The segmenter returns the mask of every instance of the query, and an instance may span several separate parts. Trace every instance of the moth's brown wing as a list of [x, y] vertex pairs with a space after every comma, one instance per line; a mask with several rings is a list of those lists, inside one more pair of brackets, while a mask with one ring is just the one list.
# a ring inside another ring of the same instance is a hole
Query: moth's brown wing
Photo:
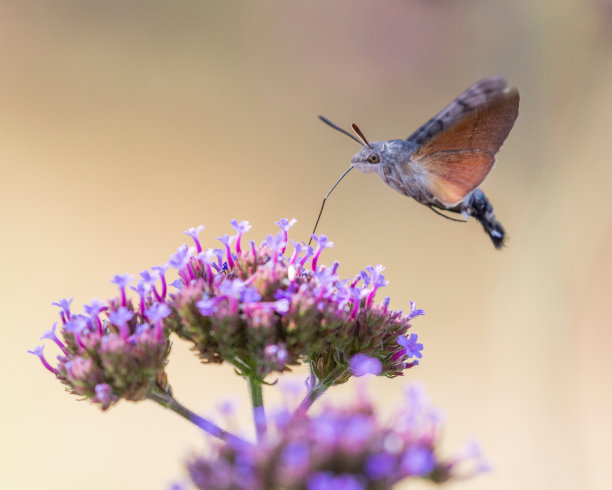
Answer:
[[490, 170], [495, 160], [495, 155], [507, 137], [518, 115], [519, 95], [517, 89], [512, 89], [477, 107], [441, 132], [432, 137], [414, 152], [410, 158], [421, 165], [427, 172], [426, 186], [441, 203], [449, 207], [455, 205], [469, 193], [479, 186]]
[[419, 144], [423, 144], [432, 137], [450, 126], [455, 122], [463, 117], [466, 113], [470, 112], [477, 107], [485, 104], [501, 95], [507, 88], [507, 83], [503, 77], [495, 75], [482, 79], [471, 86], [445, 108], [423, 125], [407, 139]]

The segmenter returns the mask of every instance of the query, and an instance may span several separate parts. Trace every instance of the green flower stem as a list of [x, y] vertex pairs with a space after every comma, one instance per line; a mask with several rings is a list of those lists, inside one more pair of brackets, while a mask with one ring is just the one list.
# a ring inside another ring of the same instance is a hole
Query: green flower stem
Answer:
[[252, 404], [254, 421], [256, 430], [257, 440], [259, 442], [265, 438], [267, 433], [267, 424], [263, 401], [262, 382], [254, 376], [246, 376], [249, 384], [250, 396]]
[[295, 411], [294, 416], [299, 416], [305, 414], [315, 401], [322, 396], [325, 391], [331, 386], [333, 385], [338, 378], [346, 374], [348, 368], [346, 367], [338, 366], [330, 372], [324, 379], [318, 381], [318, 383], [311, 389]]
[[152, 400], [169, 409], [196, 425], [209, 434], [235, 447], [247, 445], [252, 445], [249, 442], [222, 429], [210, 421], [196, 414], [176, 401], [170, 392], [162, 389], [158, 385], [154, 385], [147, 395], [148, 399]]

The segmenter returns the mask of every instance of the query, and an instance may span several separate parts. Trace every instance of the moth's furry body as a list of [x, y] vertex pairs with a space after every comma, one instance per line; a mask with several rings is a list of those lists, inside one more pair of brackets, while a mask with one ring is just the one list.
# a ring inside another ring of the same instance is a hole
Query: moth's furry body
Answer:
[[497, 249], [503, 246], [505, 232], [500, 223], [496, 220], [492, 205], [482, 191], [478, 187], [493, 166], [495, 155], [510, 131], [518, 114], [519, 95], [516, 89], [508, 90], [504, 78], [493, 76], [476, 83], [462, 94], [446, 108], [416, 131], [407, 139], [369, 142], [358, 132], [365, 145], [351, 160], [352, 166], [365, 173], [377, 173], [382, 180], [396, 191], [428, 206], [474, 218], [480, 222]]

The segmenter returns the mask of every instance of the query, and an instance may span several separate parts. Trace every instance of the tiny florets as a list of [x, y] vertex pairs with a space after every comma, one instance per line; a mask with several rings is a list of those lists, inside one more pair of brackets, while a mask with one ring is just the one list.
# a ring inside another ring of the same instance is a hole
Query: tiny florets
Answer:
[[[203, 362], [230, 362], [242, 373], [263, 378], [272, 371], [281, 372], [303, 361], [309, 362], [320, 379], [340, 367], [347, 375], [337, 381], [345, 381], [350, 374], [349, 359], [359, 353], [374, 359], [381, 364], [380, 375], [396, 376], [412, 364], [406, 361], [414, 354], [397, 343], [398, 336], [405, 336], [410, 326], [408, 316], [388, 309], [388, 300], [379, 305], [373, 302], [378, 289], [386, 285], [381, 266], [369, 267], [350, 283], [338, 276], [338, 262], [329, 267], [318, 263], [323, 250], [334, 245], [324, 236], [315, 237], [317, 249], [293, 243], [293, 251], [286, 255], [287, 231], [296, 221], [283, 219], [278, 222], [281, 232], [267, 237], [258, 248], [253, 241], [246, 251], [232, 246], [237, 237], [225, 235], [219, 237], [226, 251], [208, 249], [188, 257], [186, 245], [179, 249], [180, 260], [171, 259], [171, 265], [176, 264], [181, 280], [178, 292], [171, 294], [168, 303], [173, 312], [165, 320], [165, 325], [185, 339], [190, 340]], [[239, 237], [251, 228], [248, 222], [233, 220], [232, 224]], [[270, 352], [283, 353], [279, 357]]]
[[[247, 221], [232, 221], [236, 236], [223, 235], [219, 238], [225, 249], [203, 249], [199, 237], [203, 225], [185, 231], [196, 246], [181, 245], [166, 263], [141, 272], [136, 286], [129, 286], [134, 277], [127, 274], [114, 275], [112, 281], [119, 289], [118, 296], [108, 301], [91, 300], [83, 314], [71, 312], [72, 299], [63, 299], [54, 304], [60, 308], [61, 341], [53, 329], [43, 336], [56, 343], [62, 351], [56, 368], [47, 363], [40, 348], [32, 352], [75, 394], [85, 396], [106, 409], [121, 398], [136, 400], [144, 398], [151, 383], [165, 383], [164, 369], [169, 351], [168, 335], [171, 330], [191, 343], [202, 361], [208, 363], [230, 362], [242, 374], [262, 380], [270, 373], [286, 371], [302, 362], [309, 363], [317, 377], [329, 383], [345, 382], [351, 375], [377, 374], [394, 377], [416, 364], [410, 357], [421, 358], [421, 347], [415, 334], [406, 337], [412, 317], [423, 313], [411, 303], [410, 314], [390, 310], [388, 298], [378, 305], [374, 300], [377, 291], [386, 285], [382, 266], [367, 267], [351, 281], [338, 276], [339, 263], [328, 266], [318, 264], [323, 250], [334, 245], [324, 236], [314, 236], [317, 249], [294, 242], [291, 253], [285, 254], [288, 241], [287, 233], [296, 220], [281, 219], [277, 224], [282, 231], [267, 237], [258, 247], [253, 241], [244, 249], [240, 249], [240, 238], [252, 228]], [[178, 291], [168, 293], [165, 273], [169, 266], [177, 270], [179, 279], [173, 282]], [[137, 298], [128, 298], [127, 288], [138, 294]]]
[[88, 398], [105, 410], [122, 398], [137, 400], [144, 398], [153, 382], [164, 387], [165, 379], [164, 369], [170, 349], [167, 333], [162, 324], [163, 319], [170, 313], [170, 309], [163, 300], [151, 294], [154, 287], [153, 280], [141, 281], [135, 289], [139, 294], [139, 302], [136, 307], [126, 297], [125, 288], [133, 278], [127, 274], [114, 276], [112, 282], [119, 287], [120, 296], [106, 302], [94, 299], [84, 307], [85, 314], [70, 313], [70, 301], [64, 300], [54, 303], [60, 310], [62, 341], [56, 334], [56, 325], [42, 337], [54, 341], [63, 352], [57, 356], [57, 366], [53, 367], [45, 360], [41, 347], [32, 353], [38, 355], [46, 368], [55, 374], [71, 393]]

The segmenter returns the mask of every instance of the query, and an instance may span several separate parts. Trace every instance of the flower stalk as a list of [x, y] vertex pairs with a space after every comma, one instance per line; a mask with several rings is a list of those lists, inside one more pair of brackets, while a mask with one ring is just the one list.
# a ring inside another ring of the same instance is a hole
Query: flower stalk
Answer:
[[253, 375], [247, 376], [247, 378], [255, 428], [256, 432], [257, 442], [261, 442], [267, 437], [267, 424], [263, 398], [262, 382]]
[[212, 436], [235, 447], [250, 445], [247, 441], [232, 434], [226, 431], [207, 419], [196, 414], [178, 402], [173, 396], [169, 388], [165, 389], [160, 388], [157, 384], [154, 383], [145, 397], [169, 409], [197, 426]]
[[323, 380], [319, 380], [315, 377], [317, 380], [315, 385], [311, 387], [302, 401], [295, 411], [294, 416], [303, 416], [315, 402], [317, 400], [323, 395], [328, 388], [335, 384], [340, 379], [346, 376], [348, 372], [348, 368], [343, 366], [336, 366]]

